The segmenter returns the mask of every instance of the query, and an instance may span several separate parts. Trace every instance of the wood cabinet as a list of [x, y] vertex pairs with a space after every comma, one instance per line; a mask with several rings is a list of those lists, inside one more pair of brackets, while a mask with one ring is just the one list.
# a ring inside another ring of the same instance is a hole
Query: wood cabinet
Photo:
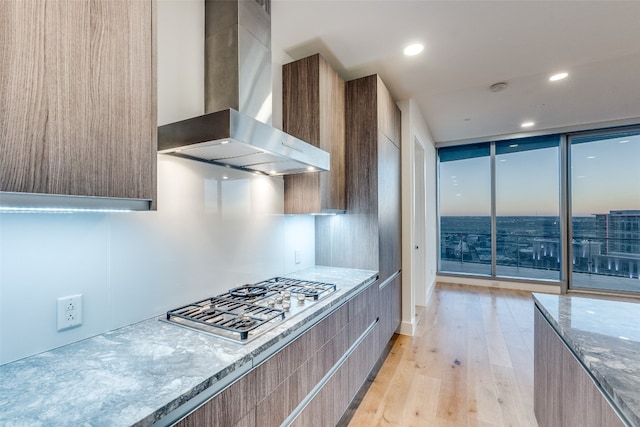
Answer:
[[261, 364], [256, 369], [258, 383], [256, 416], [260, 426], [279, 426], [300, 404], [347, 350], [348, 346], [347, 326], [348, 322], [348, 306], [345, 304], [335, 312]]
[[308, 404], [293, 421], [291, 425], [303, 427], [315, 426], [320, 427], [337, 425], [351, 402], [371, 371], [377, 359], [376, 353], [377, 341], [377, 324], [362, 337], [361, 342], [338, 368]]
[[379, 192], [378, 201], [378, 238], [380, 247], [379, 251], [379, 269], [381, 278], [389, 278], [401, 269], [401, 217], [400, 208], [401, 204], [400, 173], [400, 148], [381, 131], [379, 131], [378, 142], [378, 188]]
[[382, 353], [385, 347], [399, 326], [401, 321], [401, 274], [398, 275], [382, 284], [379, 290], [380, 307], [379, 322], [379, 343], [378, 354]]
[[255, 425], [256, 379], [255, 372], [250, 372], [227, 387], [219, 393], [210, 399], [200, 407], [174, 425], [177, 427], [225, 426], [249, 427]]
[[625, 425], [582, 364], [564, 343], [537, 307], [534, 311], [534, 409], [536, 418], [540, 427], [599, 427], [603, 426], [614, 427]]
[[299, 413], [292, 421], [291, 425], [303, 427], [336, 425], [340, 420], [378, 360], [379, 353], [377, 352], [378, 324], [376, 317], [378, 293], [378, 287], [375, 283], [348, 303], [348, 344], [349, 350], [345, 359], [335, 366], [331, 374]]
[[285, 214], [301, 214], [342, 211], [346, 210], [345, 169], [345, 82], [322, 56], [318, 54], [283, 65], [283, 130], [288, 133], [330, 153], [330, 171], [284, 176], [285, 206]]
[[155, 195], [156, 141], [156, 108], [154, 14], [153, 0], [54, 0], [5, 0], [0, 3], [0, 143], [0, 191], [7, 192], [142, 199], [151, 201]]

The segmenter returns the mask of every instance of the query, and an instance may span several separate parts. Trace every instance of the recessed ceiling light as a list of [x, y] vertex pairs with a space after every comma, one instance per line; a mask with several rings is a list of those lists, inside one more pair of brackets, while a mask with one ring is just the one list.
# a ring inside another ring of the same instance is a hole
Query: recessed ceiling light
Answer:
[[227, 180], [228, 178], [228, 176], [223, 176], [223, 178], [222, 176], [223, 180]]
[[618, 142], [621, 144], [627, 143], [630, 141], [628, 140], [622, 140]]
[[312, 166], [308, 166], [307, 169], [309, 171], [313, 171], [316, 169]]
[[423, 45], [419, 43], [415, 43], [417, 44], [412, 44], [406, 47], [405, 47], [404, 51], [403, 51], [406, 56], [412, 56], [416, 55], [420, 53], [424, 50], [424, 45]]
[[593, 159], [597, 157], [593, 155], [588, 156], [585, 158], [589, 159]]
[[512, 148], [518, 147], [518, 144], [510, 144], [509, 147]]
[[528, 121], [521, 123], [521, 127], [526, 128], [531, 127], [535, 125], [535, 122], [531, 121]]
[[562, 72], [552, 75], [553, 76], [549, 77], [549, 81], [558, 81], [564, 79], [568, 76], [568, 73], [566, 72]]
[[504, 90], [507, 88], [508, 84], [507, 82], [499, 82], [491, 85], [489, 88], [491, 92], [499, 92]]

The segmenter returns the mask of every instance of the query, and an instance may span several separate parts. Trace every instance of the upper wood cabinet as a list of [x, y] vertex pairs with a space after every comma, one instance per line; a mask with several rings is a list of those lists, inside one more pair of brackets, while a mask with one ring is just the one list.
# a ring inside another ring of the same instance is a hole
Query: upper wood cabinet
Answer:
[[154, 13], [153, 0], [2, 0], [0, 8], [0, 191], [9, 192], [80, 196], [154, 200], [156, 188], [156, 107]]
[[345, 82], [321, 55], [317, 54], [283, 66], [283, 130], [288, 133], [330, 153], [330, 171], [284, 176], [285, 213], [294, 214], [301, 214], [344, 211], [346, 207], [345, 176]]

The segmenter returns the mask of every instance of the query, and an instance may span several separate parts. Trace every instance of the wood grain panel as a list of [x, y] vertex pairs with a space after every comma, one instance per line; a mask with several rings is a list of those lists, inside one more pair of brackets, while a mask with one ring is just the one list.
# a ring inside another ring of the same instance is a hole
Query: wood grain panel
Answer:
[[[534, 408], [537, 420], [540, 426], [549, 426], [560, 425], [561, 419], [561, 410], [562, 400], [558, 399], [560, 391], [560, 385], [559, 380], [556, 376], [562, 364], [561, 352], [557, 351], [554, 334], [543, 317], [537, 309], [534, 311]], [[556, 347], [556, 351], [552, 350]]]
[[378, 150], [379, 154], [378, 171], [379, 178], [378, 203], [379, 253], [380, 259], [379, 264], [380, 278], [387, 278], [401, 269], [401, 195], [400, 172], [400, 150], [384, 133], [380, 132], [378, 138]]
[[155, 64], [152, 1], [38, 0], [7, 0], [0, 3], [0, 12], [3, 22], [0, 38], [0, 87], [2, 110], [0, 117], [0, 136], [3, 154], [0, 158], [0, 190], [22, 192], [153, 199], [155, 187], [155, 133], [156, 125]]
[[400, 147], [401, 140], [401, 136], [400, 132], [401, 128], [401, 124], [400, 119], [401, 115], [400, 111], [387, 88], [378, 76], [377, 83], [378, 120], [378, 129], [384, 133], [392, 142], [395, 146]]
[[375, 351], [375, 342], [376, 330], [373, 329], [331, 377], [318, 393], [304, 409], [294, 421], [292, 425], [297, 426], [323, 426], [336, 425], [341, 418], [371, 370], [377, 358]]
[[331, 339], [347, 324], [348, 318], [347, 306], [345, 305], [286, 346], [261, 364], [255, 369], [257, 378], [257, 400], [262, 401], [287, 379], [291, 374], [315, 355], [319, 348]]
[[534, 350], [535, 354], [534, 369], [534, 410], [540, 427], [562, 426], [567, 427], [621, 427], [625, 425], [612, 408], [592, 378], [587, 372], [581, 363], [562, 341], [538, 309], [535, 309], [535, 343]]
[[379, 299], [378, 280], [364, 291], [349, 302], [349, 345], [353, 344], [362, 334], [379, 316]]
[[321, 194], [321, 204], [323, 209], [332, 209], [343, 210], [347, 209], [346, 194], [346, 166], [345, 153], [346, 149], [345, 118], [346, 83], [323, 57], [319, 55], [320, 102], [321, 113], [320, 128], [320, 147], [330, 153], [330, 173], [320, 173], [321, 184], [320, 188]]
[[378, 353], [380, 354], [395, 332], [400, 324], [401, 318], [401, 274], [395, 279], [379, 290], [380, 317], [379, 338], [379, 349]]
[[256, 414], [261, 426], [279, 426], [286, 418], [311, 391], [314, 387], [344, 353], [347, 348], [348, 305], [345, 304], [281, 350], [261, 364], [254, 370], [256, 378], [257, 390], [257, 402]]
[[285, 176], [285, 213], [316, 213], [325, 210], [346, 210], [345, 171], [345, 83], [322, 56], [316, 54], [283, 66], [283, 130], [330, 153], [330, 172]]
[[285, 214], [303, 214], [318, 213], [322, 212], [322, 205], [320, 188], [321, 184], [320, 173], [318, 172], [290, 175], [284, 175], [284, 210]]
[[220, 426], [251, 425], [250, 422], [255, 419], [251, 412], [255, 413], [256, 401], [256, 377], [253, 371], [249, 373], [230, 385], [199, 408], [174, 425], [181, 427]]
[[347, 199], [348, 213], [353, 214], [377, 214], [378, 183], [377, 120], [377, 76], [373, 75], [347, 82], [346, 91], [346, 131]]
[[258, 402], [256, 409], [256, 419], [259, 420], [259, 425], [262, 427], [275, 427], [280, 426], [289, 415], [295, 407], [291, 402], [289, 393], [290, 385], [288, 381], [284, 381], [276, 388], [264, 399]]
[[379, 257], [377, 213], [365, 214], [352, 214], [348, 213], [334, 217], [316, 217], [315, 229], [316, 243], [316, 264], [339, 267], [367, 269], [377, 271], [379, 266]]

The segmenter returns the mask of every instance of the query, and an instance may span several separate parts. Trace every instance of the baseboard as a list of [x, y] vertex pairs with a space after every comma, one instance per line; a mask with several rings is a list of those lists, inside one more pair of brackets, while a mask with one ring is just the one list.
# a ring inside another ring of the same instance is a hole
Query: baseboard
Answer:
[[561, 288], [559, 284], [547, 284], [513, 281], [477, 278], [478, 277], [469, 278], [458, 276], [439, 276], [436, 277], [436, 281], [440, 283], [460, 284], [465, 285], [485, 287], [506, 289], [519, 290], [544, 293], [557, 294], [561, 294]]
[[437, 276], [434, 276], [426, 292], [425, 306], [428, 306], [434, 294], [435, 286], [437, 282]]
[[414, 321], [410, 322], [403, 321], [395, 332], [402, 335], [413, 336], [416, 328], [416, 324], [415, 319], [412, 320]]
[[[413, 336], [417, 327], [417, 320], [415, 315], [411, 322], [403, 321], [395, 332], [402, 335]], [[431, 299], [434, 294], [434, 291], [436, 283], [436, 277], [434, 276], [426, 291], [426, 302], [425, 306], [428, 306]]]

